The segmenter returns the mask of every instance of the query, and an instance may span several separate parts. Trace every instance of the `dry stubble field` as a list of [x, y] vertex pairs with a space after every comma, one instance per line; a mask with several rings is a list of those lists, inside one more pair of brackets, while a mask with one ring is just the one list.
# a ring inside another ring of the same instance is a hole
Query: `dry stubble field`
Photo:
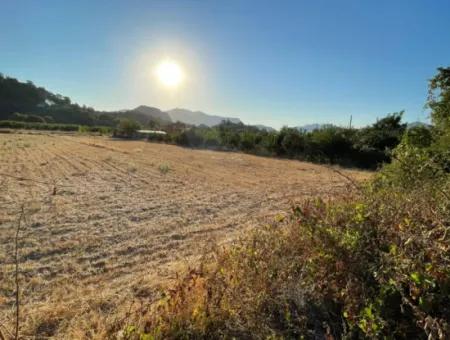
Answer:
[[[173, 279], [176, 271], [192, 263], [213, 244], [230, 241], [246, 229], [267, 223], [278, 213], [286, 211], [292, 202], [313, 196], [332, 196], [346, 188], [346, 180], [335, 172], [323, 166], [297, 161], [272, 159], [236, 153], [185, 149], [176, 146], [135, 141], [120, 141], [101, 137], [55, 134], [12, 134], [0, 134], [0, 326], [5, 334], [12, 331], [14, 304], [14, 235], [22, 204], [26, 212], [19, 243], [21, 302], [21, 333], [25, 335], [37, 334], [59, 338], [102, 338], [107, 327], [123, 316], [137, 304], [154, 299], [156, 287]], [[340, 170], [360, 181], [369, 176], [367, 172]]]

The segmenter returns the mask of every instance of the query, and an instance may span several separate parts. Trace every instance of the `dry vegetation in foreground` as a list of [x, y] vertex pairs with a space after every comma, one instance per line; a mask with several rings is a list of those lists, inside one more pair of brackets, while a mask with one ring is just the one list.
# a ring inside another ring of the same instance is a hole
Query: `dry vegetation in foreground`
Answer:
[[248, 237], [234, 243], [232, 247], [219, 247], [197, 267], [184, 275], [150, 308], [145, 305], [139, 318], [121, 326], [126, 339], [382, 339], [447, 339], [450, 334], [450, 294], [448, 223], [449, 219], [448, 202], [443, 201], [441, 193], [431, 194], [421, 188], [410, 192], [370, 191], [328, 202], [318, 199], [308, 201], [293, 208], [290, 213], [267, 226], [250, 232]]
[[[5, 337], [14, 332], [15, 294], [14, 240], [20, 208], [24, 204], [26, 214], [18, 239], [20, 271], [21, 303], [20, 334], [26, 336], [69, 338], [104, 338], [121, 329], [113, 329], [128, 324], [129, 315], [155, 299], [158, 285], [173, 280], [178, 269], [195, 263], [201, 255], [208, 252], [211, 243], [223, 243], [236, 238], [241, 232], [256, 225], [264, 225], [297, 201], [312, 196], [327, 198], [343, 191], [346, 185], [344, 178], [327, 167], [295, 161], [270, 159], [242, 154], [184, 149], [174, 146], [132, 141], [114, 141], [103, 137], [73, 136], [57, 134], [0, 134], [0, 296], [0, 327]], [[371, 176], [368, 172], [341, 170], [346, 175], [359, 181]]]

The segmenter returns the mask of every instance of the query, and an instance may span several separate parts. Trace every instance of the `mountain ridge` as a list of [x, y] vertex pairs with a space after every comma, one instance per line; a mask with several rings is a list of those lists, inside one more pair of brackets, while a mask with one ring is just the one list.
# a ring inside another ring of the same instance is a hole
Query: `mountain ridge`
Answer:
[[230, 121], [234, 123], [243, 123], [239, 118], [226, 117], [217, 115], [213, 115], [205, 113], [201, 111], [193, 111], [186, 109], [180, 108], [176, 108], [165, 112], [169, 115], [173, 122], [179, 121], [187, 124], [196, 125], [205, 125], [210, 127], [216, 125], [220, 124], [222, 121], [226, 120]]
[[144, 105], [140, 105], [134, 109], [127, 112], [138, 112], [151, 117], [159, 121], [166, 123], [171, 123], [172, 121], [171, 117], [170, 116], [167, 112], [163, 111], [158, 108]]

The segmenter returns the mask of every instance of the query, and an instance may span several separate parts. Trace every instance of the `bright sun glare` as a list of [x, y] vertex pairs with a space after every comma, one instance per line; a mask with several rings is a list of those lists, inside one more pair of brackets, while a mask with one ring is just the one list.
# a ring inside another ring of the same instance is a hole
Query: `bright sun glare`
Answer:
[[180, 66], [176, 62], [167, 60], [162, 62], [157, 66], [156, 70], [156, 74], [159, 81], [164, 85], [168, 87], [176, 87], [183, 81], [184, 75], [182, 70]]

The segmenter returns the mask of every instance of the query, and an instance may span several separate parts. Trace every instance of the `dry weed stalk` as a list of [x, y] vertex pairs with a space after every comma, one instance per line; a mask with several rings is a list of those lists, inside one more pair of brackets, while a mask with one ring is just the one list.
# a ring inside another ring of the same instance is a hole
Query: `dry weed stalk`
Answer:
[[6, 339], [1, 330], [0, 328], [0, 340], [6, 340]]
[[18, 254], [19, 250], [18, 244], [19, 240], [19, 236], [21, 228], [21, 223], [25, 218], [24, 205], [22, 205], [17, 225], [14, 243], [15, 243], [15, 281], [16, 291], [15, 295], [16, 309], [15, 332], [15, 339], [17, 340], [19, 337], [19, 327], [20, 307], [20, 296], [19, 273], [19, 258]]
[[335, 167], [328, 165], [325, 164], [324, 166], [336, 173], [345, 179], [360, 192], [362, 191], [361, 186], [357, 184], [357, 183], [354, 179], [335, 168]]

